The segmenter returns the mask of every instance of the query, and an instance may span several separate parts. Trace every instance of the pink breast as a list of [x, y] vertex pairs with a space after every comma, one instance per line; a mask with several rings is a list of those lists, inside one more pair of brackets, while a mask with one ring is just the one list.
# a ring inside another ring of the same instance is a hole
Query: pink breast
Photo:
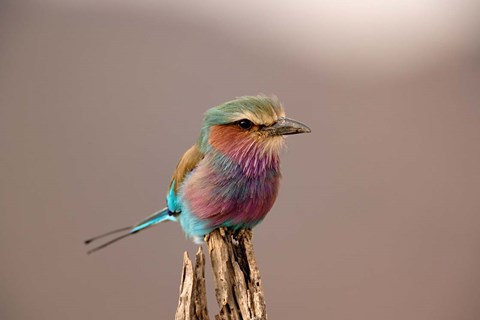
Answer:
[[274, 204], [278, 191], [280, 175], [266, 175], [256, 178], [231, 175], [225, 175], [225, 172], [213, 170], [205, 163], [198, 167], [186, 180], [182, 189], [182, 198], [186, 203], [190, 209], [192, 214], [203, 220], [209, 220], [210, 226], [218, 226], [227, 222], [235, 224], [254, 224], [262, 220]]

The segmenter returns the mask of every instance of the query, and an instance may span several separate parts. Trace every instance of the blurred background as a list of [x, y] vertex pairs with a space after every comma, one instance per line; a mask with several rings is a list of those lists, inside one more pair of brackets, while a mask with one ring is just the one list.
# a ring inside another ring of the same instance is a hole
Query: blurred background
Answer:
[[[220, 1], [80, 0], [0, 1], [0, 319], [173, 319], [177, 303], [183, 250], [197, 251], [175, 223], [164, 224], [88, 257], [82, 240], [94, 235], [130, 224], [163, 206], [169, 178], [181, 154], [196, 141], [204, 110], [241, 95], [276, 94], [283, 103], [289, 116], [309, 124], [312, 134], [288, 137], [288, 148], [283, 155], [283, 184], [278, 201], [264, 223], [255, 229], [256, 255], [263, 276], [269, 319], [377, 319], [466, 320], [480, 319], [480, 4], [476, 1], [407, 0], [403, 1], [244, 1], [237, 3]], [[210, 273], [207, 282], [211, 317], [217, 310]]]

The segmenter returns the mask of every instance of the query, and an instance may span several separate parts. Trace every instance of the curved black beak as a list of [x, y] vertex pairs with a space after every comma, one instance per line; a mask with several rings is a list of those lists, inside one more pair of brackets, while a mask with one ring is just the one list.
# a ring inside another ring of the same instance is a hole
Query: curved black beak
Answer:
[[271, 135], [276, 135], [274, 136], [283, 135], [288, 135], [304, 133], [310, 133], [311, 129], [304, 124], [295, 120], [287, 118], [279, 118], [277, 122], [270, 126], [262, 128], [262, 130], [267, 132]]

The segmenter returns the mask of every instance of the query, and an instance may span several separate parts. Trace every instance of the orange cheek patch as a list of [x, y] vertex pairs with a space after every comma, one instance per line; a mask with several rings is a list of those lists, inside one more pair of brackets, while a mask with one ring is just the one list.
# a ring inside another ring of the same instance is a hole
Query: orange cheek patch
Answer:
[[218, 125], [210, 128], [209, 140], [209, 144], [215, 149], [221, 152], [226, 155], [231, 155], [235, 154], [238, 150], [242, 149], [247, 146], [253, 142], [253, 138], [251, 137], [249, 132], [244, 131], [238, 127], [232, 126], [224, 126]]

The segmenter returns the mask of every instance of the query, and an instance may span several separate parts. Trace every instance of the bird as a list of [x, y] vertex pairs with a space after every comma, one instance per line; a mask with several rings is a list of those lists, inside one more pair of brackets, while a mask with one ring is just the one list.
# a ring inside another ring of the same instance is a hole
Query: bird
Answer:
[[262, 222], [277, 198], [281, 176], [279, 156], [285, 144], [285, 136], [312, 132], [308, 126], [298, 121], [286, 117], [282, 103], [274, 96], [259, 95], [255, 96], [242, 96], [209, 109], [205, 113], [199, 137], [194, 145], [188, 149], [180, 159], [170, 181], [166, 198], [166, 207], [154, 213], [133, 225], [111, 231], [86, 240], [85, 245], [104, 237], [122, 232], [123, 234], [88, 251], [92, 253], [108, 246], [120, 240], [165, 221], [174, 221], [179, 223], [186, 236], [196, 243], [202, 243], [205, 235], [220, 227], [230, 228], [234, 230], [250, 229]]

